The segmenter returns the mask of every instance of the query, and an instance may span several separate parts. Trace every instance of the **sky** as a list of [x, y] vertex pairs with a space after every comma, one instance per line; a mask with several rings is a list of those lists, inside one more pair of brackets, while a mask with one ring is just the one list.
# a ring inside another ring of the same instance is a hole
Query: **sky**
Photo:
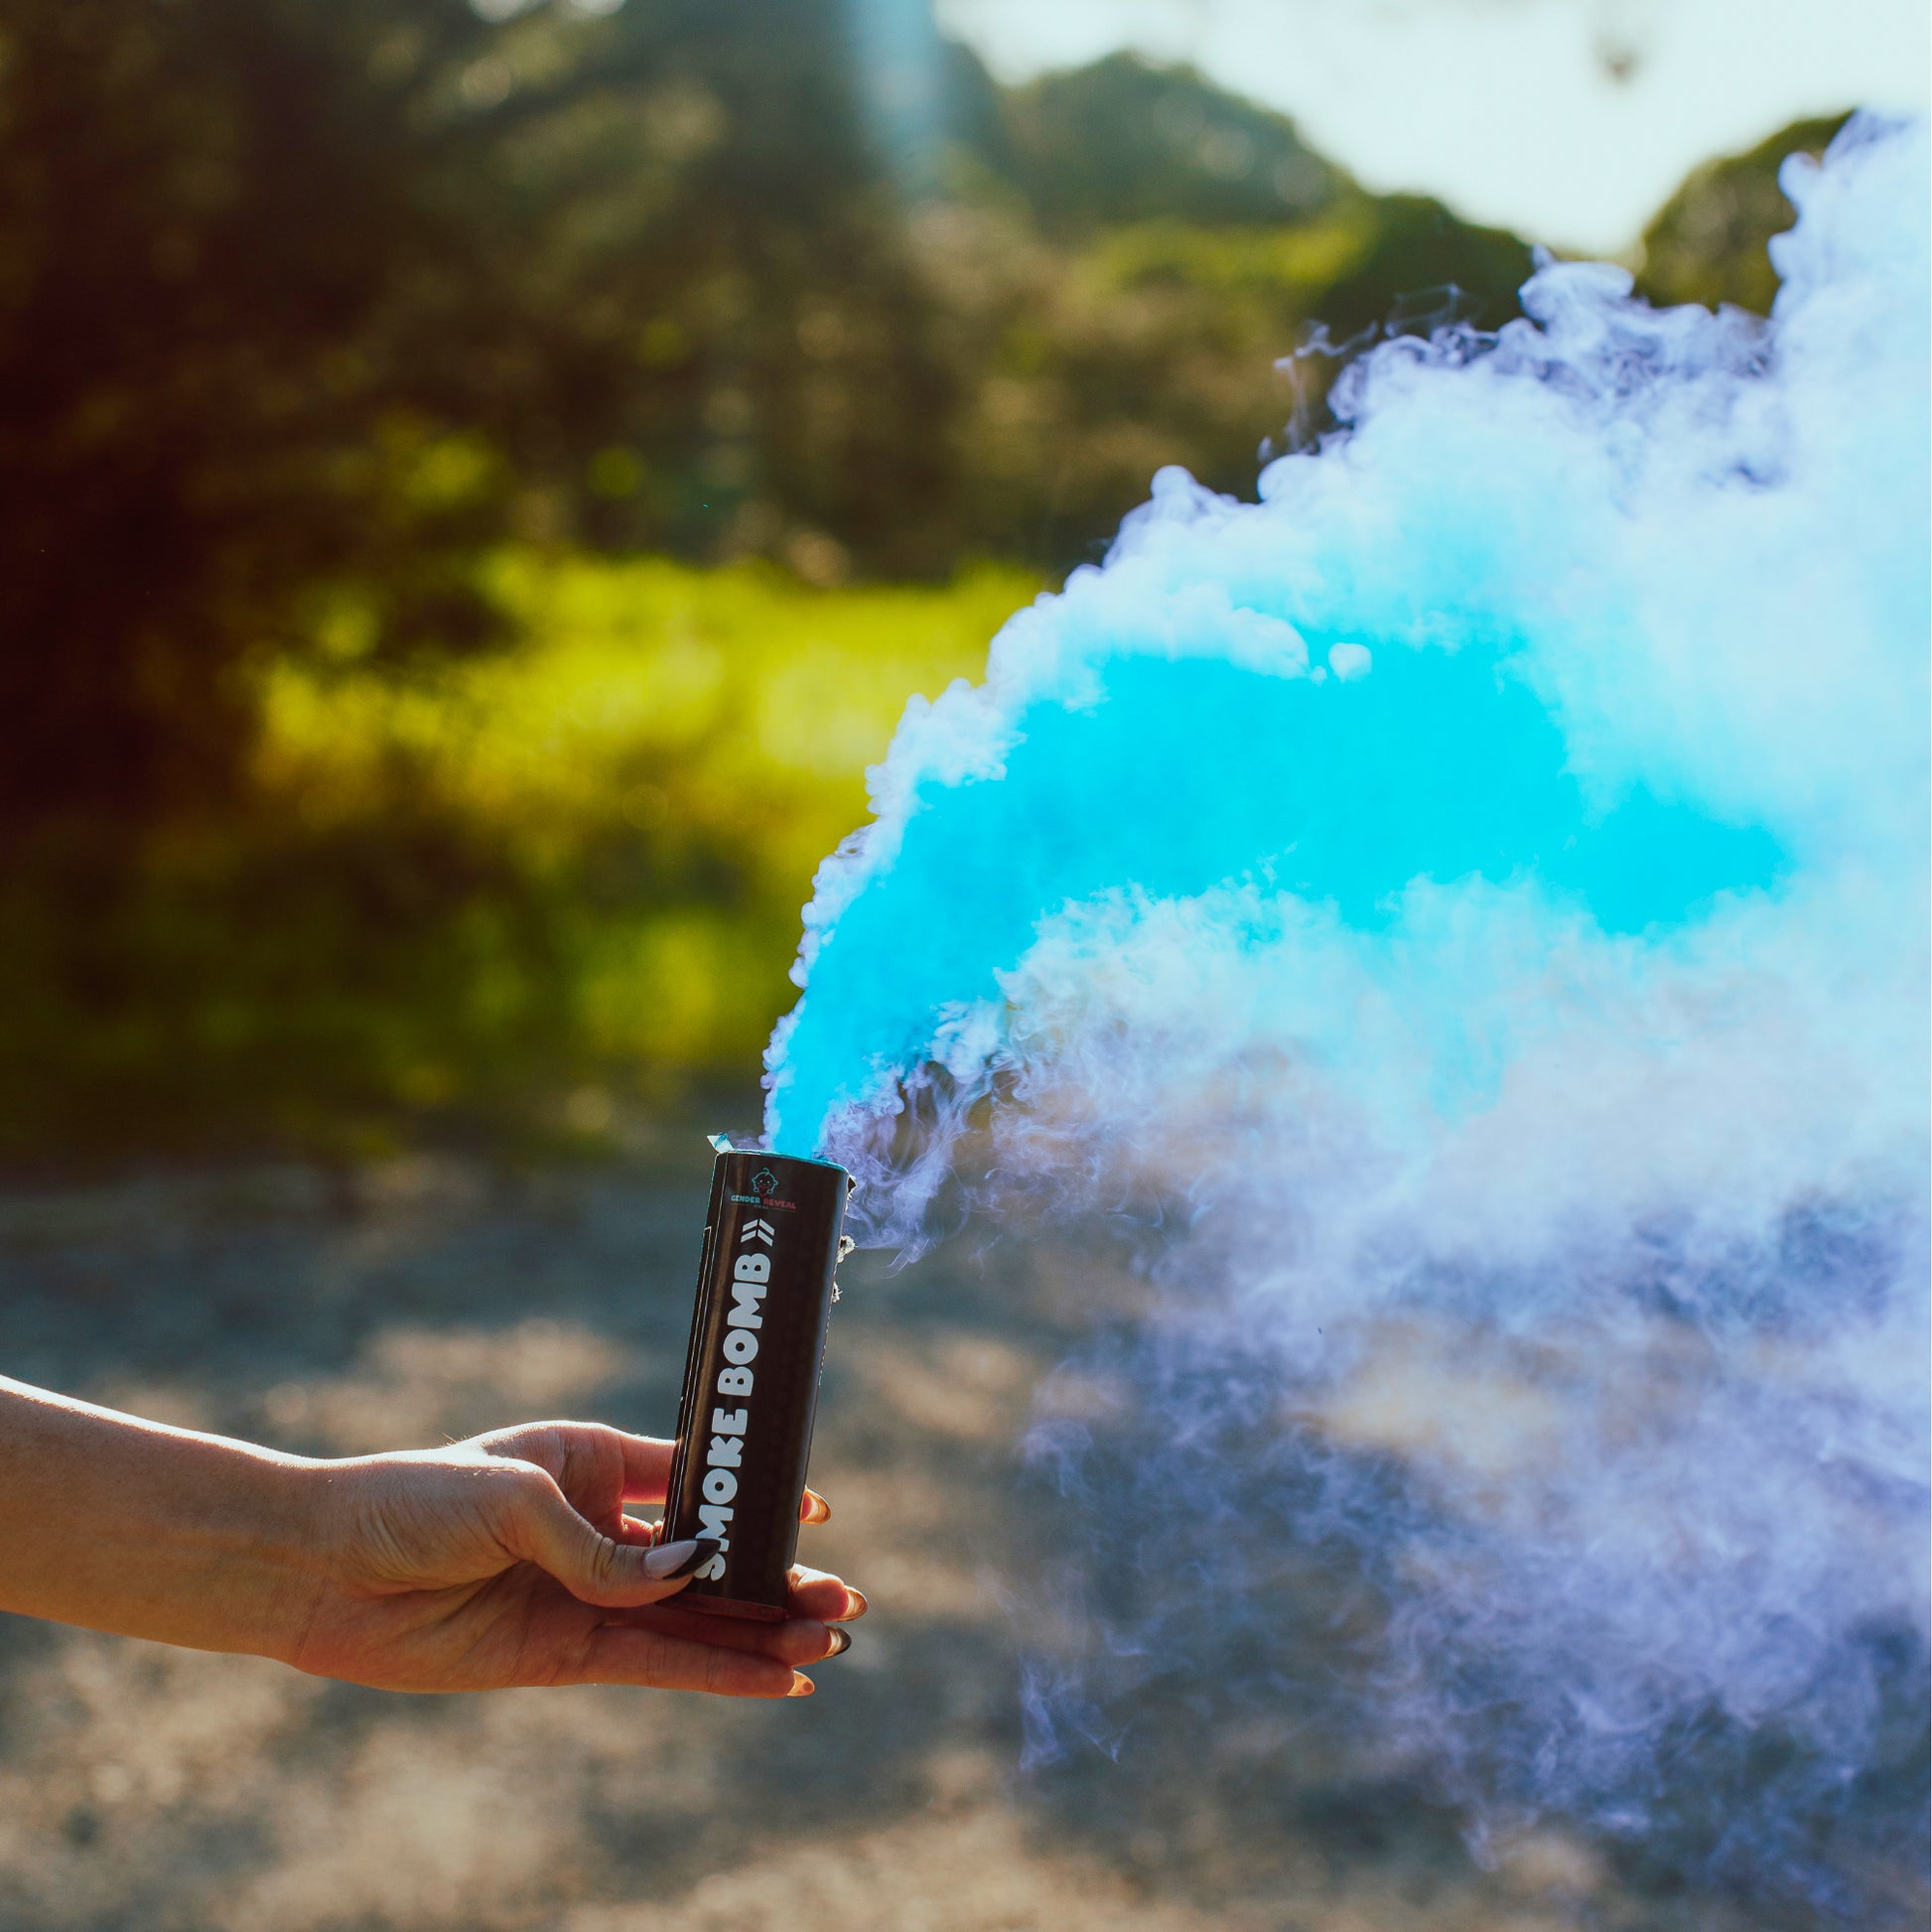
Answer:
[[1294, 116], [1304, 137], [1374, 190], [1431, 192], [1468, 218], [1504, 225], [1565, 250], [1627, 254], [1648, 218], [1699, 161], [1749, 146], [1793, 119], [1861, 104], [1924, 111], [1932, 95], [1932, 11], [1923, 0], [938, 0], [942, 25], [975, 47], [1001, 78], [1017, 79], [1132, 46], [1158, 59], [1193, 62], [1219, 83]]

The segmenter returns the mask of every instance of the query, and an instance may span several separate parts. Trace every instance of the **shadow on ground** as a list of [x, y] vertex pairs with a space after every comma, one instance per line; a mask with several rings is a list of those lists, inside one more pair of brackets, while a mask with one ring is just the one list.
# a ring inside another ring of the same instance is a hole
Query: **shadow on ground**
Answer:
[[[282, 1668], [0, 1619], [0, 1922], [13, 1932], [739, 1932], [825, 1922], [853, 1932], [992, 1932], [993, 1928], [1182, 1932], [1218, 1927], [1333, 1932], [1554, 1932], [1557, 1927], [1743, 1927], [1719, 1901], [1634, 1890], [1587, 1843], [1545, 1831], [1478, 1870], [1449, 1816], [1279, 1709], [1242, 1724], [1155, 1681], [1136, 1746], [1117, 1763], [1094, 1749], [1021, 1775], [1020, 1652], [1051, 1617], [1029, 1593], [1065, 1527], [1051, 1500], [1016, 1478], [1015, 1449], [1042, 1380], [1128, 1288], [1009, 1243], [972, 1253], [957, 1243], [902, 1274], [857, 1257], [834, 1325], [813, 1474], [837, 1512], [805, 1554], [863, 1584], [876, 1606], [810, 1703], [747, 1706], [603, 1688], [418, 1700], [314, 1681]], [[0, 1357], [10, 1373], [156, 1417], [327, 1454], [415, 1446], [544, 1415], [587, 1415], [659, 1434], [672, 1428], [707, 1174], [702, 1143], [646, 1169], [514, 1173], [423, 1158], [345, 1176], [296, 1168], [221, 1171], [0, 1196]]]

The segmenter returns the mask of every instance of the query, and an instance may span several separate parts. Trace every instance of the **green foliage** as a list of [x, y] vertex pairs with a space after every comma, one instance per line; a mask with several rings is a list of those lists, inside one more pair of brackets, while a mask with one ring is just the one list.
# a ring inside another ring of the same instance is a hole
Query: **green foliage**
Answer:
[[1005, 145], [994, 156], [1047, 231], [1076, 237], [1104, 225], [1153, 219], [1211, 226], [1291, 223], [1327, 210], [1351, 189], [1344, 175], [1304, 146], [1289, 119], [1213, 87], [1190, 69], [1155, 67], [1137, 56], [1122, 53], [1076, 70], [1048, 74], [1014, 92], [1007, 105]]
[[1500, 321], [1528, 260], [1520, 244], [1463, 227], [1434, 205], [1370, 198], [1305, 148], [1285, 118], [1129, 56], [1004, 93], [965, 52], [936, 42], [934, 109], [951, 161], [911, 203], [868, 112], [868, 80], [843, 0], [632, 0], [615, 13], [542, 3], [494, 20], [460, 0], [18, 0], [0, 32], [0, 834], [76, 816], [122, 827], [230, 800], [250, 733], [251, 663], [315, 636], [314, 607], [351, 597], [371, 655], [400, 660], [504, 641], [473, 575], [482, 551], [514, 537], [714, 560], [768, 554], [809, 577], [948, 577], [961, 557], [1002, 553], [1048, 572], [1092, 553], [1166, 460], [1241, 488], [1294, 404], [1272, 365], [1318, 320], [1339, 340], [1380, 323], [1418, 286], [1455, 281]]
[[[12, 1154], [257, 1138], [335, 1147], [463, 1123], [558, 1121], [561, 1094], [650, 1093], [730, 1067], [742, 1079], [778, 1011], [813, 865], [865, 812], [860, 776], [910, 693], [976, 670], [991, 630], [1038, 582], [1099, 551], [1163, 463], [1242, 492], [1278, 443], [1322, 430], [1324, 389], [1346, 354], [1387, 332], [1509, 319], [1530, 251], [1420, 197], [1373, 197], [1303, 143], [1289, 119], [1131, 55], [1008, 90], [923, 15], [828, 0], [628, 0], [617, 9], [528, 0], [17, 0], [0, 18], [0, 1147]], [[1818, 123], [1695, 177], [1649, 233], [1646, 277], [1667, 299], [1762, 299], [1762, 236], [1784, 221], [1775, 158], [1830, 133]]]
[[0, 830], [77, 814], [107, 824], [222, 799], [246, 752], [249, 659], [300, 645], [309, 602], [350, 584], [373, 619], [372, 648], [399, 657], [487, 641], [490, 612], [469, 590], [474, 557], [514, 530], [707, 551], [751, 485], [750, 424], [783, 408], [794, 319], [828, 290], [867, 304], [881, 340], [853, 362], [868, 399], [835, 456], [781, 488], [882, 554], [930, 466], [916, 429], [935, 407], [930, 372], [889, 345], [916, 304], [879, 212], [879, 179], [854, 127], [835, 0], [738, 0], [730, 10], [648, 0], [602, 19], [554, 4], [493, 24], [460, 0], [18, 0], [0, 29]]
[[[216, 794], [242, 755], [251, 723], [232, 671], [250, 646], [288, 633], [290, 597], [322, 575], [354, 568], [382, 587], [390, 633], [462, 639], [479, 621], [445, 564], [505, 485], [501, 469], [481, 465], [460, 488], [420, 486], [452, 418], [449, 372], [488, 349], [499, 319], [467, 299], [477, 280], [463, 233], [437, 209], [428, 143], [414, 122], [404, 43], [445, 46], [469, 33], [463, 6], [304, 8], [281, 0], [204, 0], [129, 9], [106, 0], [22, 0], [0, 27], [0, 716], [6, 720], [0, 807], [11, 821], [76, 809], [125, 817], [166, 800]], [[487, 416], [466, 412], [465, 432], [484, 436]]]
[[364, 661], [283, 660], [266, 670], [244, 810], [155, 839], [133, 870], [112, 842], [66, 835], [0, 880], [10, 945], [0, 952], [0, 1154], [240, 1143], [363, 1150], [452, 1122], [517, 1133], [570, 1126], [569, 1093], [661, 1097], [692, 1078], [747, 1074], [791, 992], [784, 978], [815, 864], [865, 816], [863, 769], [882, 755], [906, 696], [980, 674], [990, 633], [1037, 585], [1014, 572], [969, 572], [948, 589], [810, 590], [756, 564], [706, 574], [664, 561], [613, 563], [511, 550], [490, 559], [476, 589], [527, 641], [517, 652], [396, 670]]
[[1796, 121], [1742, 155], [1715, 160], [1695, 170], [1645, 230], [1639, 292], [1661, 307], [1693, 302], [1713, 309], [1725, 303], [1767, 316], [1778, 286], [1767, 248], [1770, 237], [1790, 227], [1796, 213], [1777, 183], [1780, 166], [1791, 153], [1821, 154], [1848, 116]]

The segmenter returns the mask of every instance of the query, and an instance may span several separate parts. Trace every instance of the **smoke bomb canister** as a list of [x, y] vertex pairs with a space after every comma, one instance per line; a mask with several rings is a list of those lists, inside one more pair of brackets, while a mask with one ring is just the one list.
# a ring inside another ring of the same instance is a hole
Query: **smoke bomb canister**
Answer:
[[661, 1540], [716, 1537], [723, 1547], [677, 1597], [682, 1604], [727, 1614], [773, 1620], [787, 1614], [788, 1576], [795, 1554], [820, 1370], [849, 1182], [845, 1170], [830, 1163], [727, 1149], [716, 1160]]

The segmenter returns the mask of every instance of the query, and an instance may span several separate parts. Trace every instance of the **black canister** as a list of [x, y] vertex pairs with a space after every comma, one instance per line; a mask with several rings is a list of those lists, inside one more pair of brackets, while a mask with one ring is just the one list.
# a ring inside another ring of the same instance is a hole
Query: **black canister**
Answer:
[[794, 1560], [824, 1343], [850, 1180], [844, 1169], [830, 1163], [725, 1148], [716, 1161], [661, 1541], [712, 1536], [722, 1547], [679, 1595], [679, 1603], [727, 1614], [774, 1620], [787, 1614], [788, 1573]]

